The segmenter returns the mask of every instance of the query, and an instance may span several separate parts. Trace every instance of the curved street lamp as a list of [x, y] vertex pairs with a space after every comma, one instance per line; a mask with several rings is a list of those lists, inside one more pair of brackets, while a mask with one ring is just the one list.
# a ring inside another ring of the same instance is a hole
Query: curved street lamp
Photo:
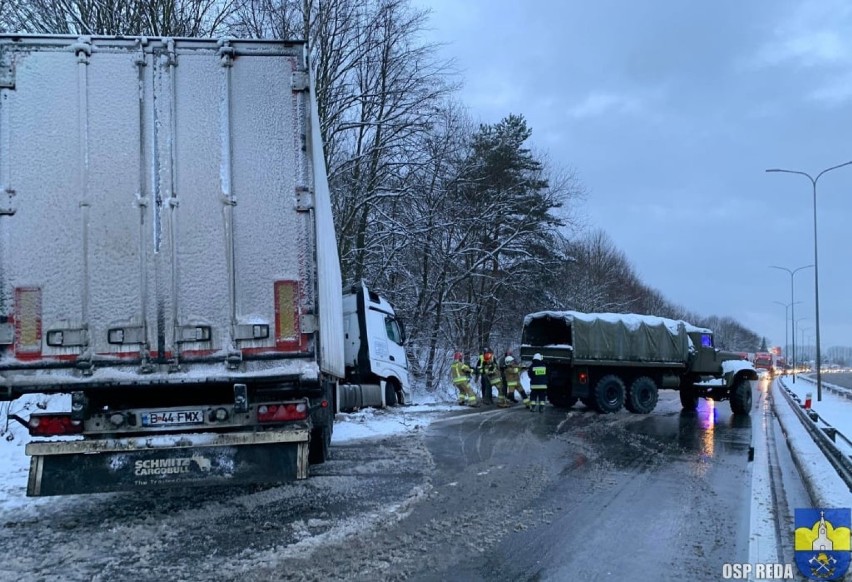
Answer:
[[838, 165], [827, 168], [819, 173], [815, 178], [806, 172], [781, 169], [767, 169], [766, 172], [776, 172], [802, 175], [806, 177], [811, 181], [813, 189], [814, 245], [814, 270], [815, 290], [816, 352], [817, 382], [817, 400], [821, 401], [822, 388], [821, 379], [820, 331], [819, 303], [818, 272], [817, 228], [816, 198], [817, 192], [817, 183], [820, 177], [828, 172], [845, 166], [852, 165], [852, 160]]
[[[790, 275], [791, 283], [791, 326], [795, 319], [795, 303], [801, 303], [794, 300], [794, 277], [797, 272], [815, 266], [811, 264], [809, 265], [805, 265], [792, 270], [786, 267], [771, 265], [770, 268], [786, 271]], [[793, 338], [792, 349], [793, 363], [795, 366], [796, 358], [796, 342], [795, 329], [793, 328]], [[795, 383], [796, 378], [795, 367], [793, 368], [793, 383]]]

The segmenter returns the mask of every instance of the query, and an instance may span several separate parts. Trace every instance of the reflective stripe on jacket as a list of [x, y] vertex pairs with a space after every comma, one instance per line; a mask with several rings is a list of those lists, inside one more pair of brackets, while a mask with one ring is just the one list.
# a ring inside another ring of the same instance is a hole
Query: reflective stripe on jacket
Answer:
[[519, 366], [511, 365], [506, 367], [505, 372], [506, 381], [508, 387], [516, 387], [520, 385], [520, 375], [521, 369]]
[[528, 372], [530, 379], [530, 390], [547, 389], [547, 368], [542, 364], [531, 366]]
[[468, 376], [473, 372], [468, 365], [461, 361], [454, 361], [450, 369], [452, 380], [454, 384], [464, 382], [468, 380]]

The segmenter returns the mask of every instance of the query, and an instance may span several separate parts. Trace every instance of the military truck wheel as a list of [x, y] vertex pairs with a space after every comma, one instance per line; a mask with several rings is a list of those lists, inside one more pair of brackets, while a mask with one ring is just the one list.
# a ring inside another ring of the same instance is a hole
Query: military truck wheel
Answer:
[[731, 389], [730, 396], [730, 403], [731, 409], [734, 414], [749, 414], [752, 406], [752, 389], [750, 381], [745, 378], [739, 378]]
[[658, 399], [658, 389], [656, 384], [650, 377], [644, 376], [635, 380], [629, 387], [625, 401], [625, 406], [631, 413], [647, 414], [653, 411], [656, 406]]
[[310, 464], [321, 464], [330, 458], [330, 445], [332, 433], [330, 426], [325, 426], [321, 428], [312, 430], [309, 446], [309, 453], [308, 455]]
[[592, 397], [595, 408], [600, 412], [605, 414], [612, 413], [619, 411], [624, 404], [625, 394], [625, 387], [623, 382], [617, 375], [607, 375], [599, 380], [594, 389]]
[[548, 401], [555, 407], [560, 408], [571, 408], [577, 402], [578, 398], [565, 395], [567, 390], [549, 388], [547, 392]]
[[688, 411], [692, 411], [696, 410], [698, 403], [698, 396], [696, 390], [692, 387], [681, 387], [679, 390], [680, 399], [683, 409]]

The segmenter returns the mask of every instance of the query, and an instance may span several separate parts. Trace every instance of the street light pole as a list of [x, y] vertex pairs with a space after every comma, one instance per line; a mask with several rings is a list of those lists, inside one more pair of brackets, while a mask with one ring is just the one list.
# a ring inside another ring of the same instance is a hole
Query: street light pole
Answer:
[[785, 366], [790, 368], [791, 364], [789, 360], [789, 356], [790, 354], [788, 350], [790, 346], [789, 341], [788, 328], [787, 323], [789, 318], [788, 316], [789, 308], [793, 306], [796, 303], [802, 303], [800, 302], [795, 302], [790, 304], [786, 304], [782, 302], [778, 301], [774, 301], [774, 303], [781, 305], [785, 307], [785, 342], [784, 346]]
[[[794, 297], [794, 277], [797, 272], [815, 266], [813, 265], [805, 265], [792, 270], [786, 267], [771, 265], [770, 268], [778, 269], [784, 271], [790, 274], [791, 282], [791, 321], [793, 321], [795, 314], [795, 309], [794, 305], [800, 302], [795, 302]], [[796, 359], [796, 341], [795, 332], [793, 332], [793, 362], [795, 366]], [[793, 384], [796, 380], [795, 367], [794, 367], [793, 374]]]
[[804, 351], [805, 337], [805, 332], [807, 332], [811, 330], [811, 328], [805, 327], [800, 329], [801, 340], [800, 345], [802, 346], [802, 350]]
[[[795, 343], [796, 331], [799, 327], [800, 322], [805, 321], [809, 318], [803, 317], [798, 319], [791, 322], [791, 333], [794, 338]], [[800, 349], [802, 350], [798, 353], [802, 354], [799, 359], [800, 364], [804, 357], [804, 342], [803, 340], [799, 342]]]
[[822, 388], [821, 377], [820, 331], [818, 271], [817, 223], [816, 201], [817, 189], [817, 183], [820, 177], [828, 172], [845, 166], [852, 165], [852, 160], [838, 165], [827, 168], [819, 173], [815, 178], [806, 172], [781, 169], [767, 169], [766, 172], [778, 172], [803, 175], [811, 181], [813, 189], [813, 211], [814, 233], [814, 272], [815, 290], [816, 352], [817, 382], [817, 400], [821, 401]]

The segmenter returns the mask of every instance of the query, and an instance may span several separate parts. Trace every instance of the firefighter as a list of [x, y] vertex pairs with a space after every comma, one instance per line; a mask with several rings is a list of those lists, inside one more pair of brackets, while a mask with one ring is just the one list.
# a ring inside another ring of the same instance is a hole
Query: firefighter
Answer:
[[515, 394], [515, 390], [520, 393], [524, 406], [529, 407], [530, 403], [529, 397], [520, 382], [520, 375], [524, 368], [516, 363], [513, 356], [507, 355], [504, 360], [505, 364], [504, 375], [507, 394], [509, 400], [516, 403]]
[[547, 390], [548, 373], [541, 354], [537, 352], [533, 357], [528, 372], [530, 383], [531, 400], [529, 410], [534, 413], [537, 404], [540, 413], [543, 413], [546, 400]]
[[463, 356], [462, 352], [455, 352], [453, 364], [451, 365], [450, 372], [453, 384], [458, 391], [458, 404], [471, 406], [473, 407], [478, 406], [477, 398], [469, 383], [469, 378], [473, 371], [467, 364], [463, 362]]
[[500, 369], [503, 386], [507, 388], [507, 397], [510, 402], [517, 402], [513, 391], [508, 388], [506, 369], [509, 361], [513, 360], [512, 351], [507, 349], [505, 353], [498, 361], [498, 364]]
[[497, 387], [498, 391], [498, 404], [500, 403], [499, 396], [502, 392], [501, 387], [500, 372], [491, 349], [486, 347], [483, 351], [479, 358], [475, 373], [479, 377], [482, 394], [481, 393], [482, 402], [489, 405], [493, 404], [492, 387]]

